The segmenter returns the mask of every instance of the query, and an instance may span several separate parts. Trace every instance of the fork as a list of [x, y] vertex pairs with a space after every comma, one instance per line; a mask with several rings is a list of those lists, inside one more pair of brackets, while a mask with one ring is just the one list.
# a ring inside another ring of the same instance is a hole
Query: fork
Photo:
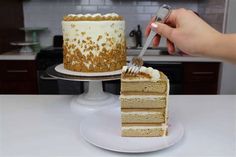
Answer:
[[[132, 75], [138, 73], [143, 64], [143, 60], [142, 58], [148, 47], [153, 39], [156, 35], [157, 34], [153, 28], [152, 28], [150, 33], [139, 55], [132, 58], [132, 59], [129, 63], [125, 72]], [[159, 9], [155, 18], [155, 22], [154, 23], [158, 22], [165, 23], [169, 16], [171, 12], [171, 7], [169, 5], [163, 4]]]

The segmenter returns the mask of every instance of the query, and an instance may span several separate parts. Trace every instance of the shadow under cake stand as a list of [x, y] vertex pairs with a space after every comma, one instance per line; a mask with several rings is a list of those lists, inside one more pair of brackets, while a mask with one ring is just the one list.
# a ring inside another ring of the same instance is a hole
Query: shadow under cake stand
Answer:
[[54, 78], [70, 81], [88, 81], [88, 91], [80, 95], [74, 97], [71, 102], [71, 110], [77, 113], [81, 116], [84, 116], [98, 110], [116, 105], [118, 102], [118, 96], [103, 91], [102, 82], [103, 81], [119, 80], [121, 75], [121, 70], [116, 71], [112, 72], [92, 73], [84, 73], [71, 71], [64, 68], [63, 64], [59, 64], [48, 68], [47, 71], [48, 75]]

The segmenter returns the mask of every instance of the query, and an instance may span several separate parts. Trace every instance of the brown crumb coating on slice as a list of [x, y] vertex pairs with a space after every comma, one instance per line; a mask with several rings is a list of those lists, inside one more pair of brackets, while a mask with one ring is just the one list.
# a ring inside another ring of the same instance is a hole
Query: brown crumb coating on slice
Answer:
[[[141, 73], [134, 74], [136, 75], [127, 73], [122, 73], [121, 78], [123, 80], [132, 80], [137, 78], [150, 79], [151, 79], [151, 76], [149, 74], [140, 72]], [[159, 71], [160, 73], [160, 80], [167, 80], [168, 78], [167, 77], [163, 72]]]

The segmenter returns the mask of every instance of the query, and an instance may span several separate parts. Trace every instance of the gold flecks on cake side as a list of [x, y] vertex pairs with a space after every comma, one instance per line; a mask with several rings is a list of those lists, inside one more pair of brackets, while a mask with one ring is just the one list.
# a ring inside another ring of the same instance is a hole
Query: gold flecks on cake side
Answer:
[[[121, 69], [126, 63], [126, 49], [124, 45], [118, 44], [114, 45], [114, 46], [111, 50], [107, 50], [105, 47], [101, 48], [97, 45], [87, 41], [83, 40], [82, 43], [87, 43], [85, 44], [81, 44], [80, 47], [84, 47], [85, 49], [88, 53], [87, 55], [83, 55], [79, 48], [76, 48], [75, 44], [70, 45], [66, 42], [65, 42], [63, 47], [64, 51], [63, 58], [64, 67], [69, 70], [85, 72], [100, 72], [113, 71]], [[99, 52], [98, 55], [95, 56], [91, 51], [95, 49]]]
[[[84, 15], [69, 15], [62, 21], [63, 39], [63, 58], [64, 68], [69, 70], [83, 72], [103, 72], [119, 70], [126, 64], [126, 45], [124, 29], [125, 29], [125, 22], [116, 14], [113, 13], [105, 15], [97, 14], [92, 15], [88, 14]], [[108, 18], [111, 20], [103, 20]], [[110, 19], [109, 17], [113, 17]]]

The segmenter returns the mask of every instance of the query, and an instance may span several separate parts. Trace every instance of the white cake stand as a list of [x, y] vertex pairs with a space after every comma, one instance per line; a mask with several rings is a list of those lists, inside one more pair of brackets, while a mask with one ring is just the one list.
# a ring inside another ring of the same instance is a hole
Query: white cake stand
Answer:
[[88, 81], [88, 90], [86, 91], [82, 94], [74, 97], [71, 102], [70, 104], [72, 111], [73, 111], [79, 114], [79, 116], [85, 116], [94, 112], [117, 104], [118, 102], [118, 96], [112, 95], [114, 94], [107, 93], [103, 91], [102, 82], [102, 81], [119, 80], [120, 78], [120, 72], [113, 73], [113, 76], [111, 72], [111, 74], [107, 75], [107, 73], [98, 73], [97, 77], [93, 72], [93, 76], [87, 76], [89, 75], [84, 76], [83, 73], [74, 73], [63, 68], [61, 67], [64, 67], [60, 64], [61, 65], [56, 65], [49, 68], [47, 70], [48, 75], [55, 78], [63, 80], [74, 81]]

